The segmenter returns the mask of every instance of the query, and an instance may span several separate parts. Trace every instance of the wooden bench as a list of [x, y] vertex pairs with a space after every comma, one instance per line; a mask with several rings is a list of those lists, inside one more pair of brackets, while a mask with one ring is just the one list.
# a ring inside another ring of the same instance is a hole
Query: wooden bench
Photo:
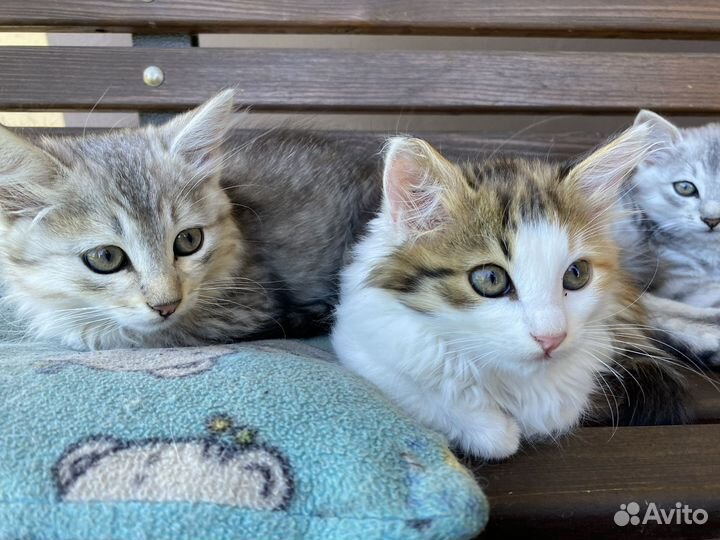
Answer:
[[[0, 31], [131, 32], [142, 47], [0, 47], [0, 111], [28, 110], [173, 112], [193, 107], [224, 87], [236, 87], [239, 104], [260, 111], [406, 114], [427, 113], [632, 115], [642, 106], [664, 113], [713, 115], [720, 111], [720, 53], [598, 52], [435, 50], [246, 49], [197, 47], [197, 33], [394, 34], [436, 36], [576, 37], [605, 38], [716, 40], [720, 35], [720, 4], [712, 0], [654, 1], [501, 0], [436, 2], [428, 0], [309, 0], [304, 2], [200, 0], [3, 0], [0, 4]], [[720, 537], [720, 392], [697, 375], [692, 380], [699, 418], [695, 425], [639, 428], [585, 427], [557, 442], [529, 447], [505, 463], [489, 464], [467, 461], [490, 497], [492, 516], [485, 538], [539, 537], [554, 538], [664, 537], [707, 538]], [[608, 134], [588, 131], [581, 116], [572, 130], [514, 131], [502, 128], [470, 133], [421, 133], [448, 153], [479, 155], [499, 150], [561, 159], [586, 150]], [[633, 501], [671, 508], [678, 501], [709, 512], [707, 525], [675, 525], [617, 526], [612, 518], [622, 505]], [[142, 74], [152, 65], [163, 74], [148, 81], [158, 86], [147, 85]], [[361, 138], [368, 134], [353, 132], [344, 135]]]

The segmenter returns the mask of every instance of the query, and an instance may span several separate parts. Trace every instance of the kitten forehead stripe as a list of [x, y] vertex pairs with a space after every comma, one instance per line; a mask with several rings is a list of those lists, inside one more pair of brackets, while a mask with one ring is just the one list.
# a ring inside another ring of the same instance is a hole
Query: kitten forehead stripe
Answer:
[[499, 240], [499, 244], [502, 251], [504, 255], [508, 261], [512, 259], [511, 253], [510, 246], [507, 240], [503, 237], [502, 236]]
[[411, 294], [417, 291], [421, 288], [424, 281], [429, 281], [442, 279], [457, 274], [457, 271], [450, 268], [439, 267], [435, 268], [431, 268], [421, 266], [401, 269], [396, 272], [382, 273], [372, 275], [370, 281], [378, 287], [407, 294]]

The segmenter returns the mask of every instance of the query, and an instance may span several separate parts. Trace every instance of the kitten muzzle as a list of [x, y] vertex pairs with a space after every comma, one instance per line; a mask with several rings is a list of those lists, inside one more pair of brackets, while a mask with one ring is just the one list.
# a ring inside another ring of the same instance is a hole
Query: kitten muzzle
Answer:
[[532, 335], [533, 339], [539, 344], [543, 351], [546, 358], [550, 358], [550, 354], [555, 350], [563, 343], [567, 336], [566, 331], [561, 333], [552, 335]]
[[153, 305], [149, 307], [158, 313], [162, 318], [166, 319], [172, 315], [176, 310], [181, 302], [181, 298], [180, 300], [176, 300], [163, 304]]
[[704, 223], [709, 227], [709, 232], [713, 231], [714, 228], [719, 224], [720, 224], [720, 218], [701, 218]]

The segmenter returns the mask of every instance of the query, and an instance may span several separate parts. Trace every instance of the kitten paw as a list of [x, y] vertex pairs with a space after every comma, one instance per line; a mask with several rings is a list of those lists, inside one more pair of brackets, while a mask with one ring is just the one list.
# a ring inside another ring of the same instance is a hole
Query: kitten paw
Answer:
[[702, 322], [690, 321], [677, 318], [662, 319], [658, 326], [663, 332], [661, 339], [661, 345], [669, 352], [675, 356], [695, 364], [710, 367], [720, 366], [720, 325], [713, 325]]
[[490, 414], [486, 413], [476, 417], [475, 422], [469, 422], [457, 436], [453, 438], [455, 443], [467, 453], [489, 460], [498, 460], [508, 458], [518, 451], [520, 444], [521, 436], [520, 427], [514, 419], [502, 413], [496, 413]]

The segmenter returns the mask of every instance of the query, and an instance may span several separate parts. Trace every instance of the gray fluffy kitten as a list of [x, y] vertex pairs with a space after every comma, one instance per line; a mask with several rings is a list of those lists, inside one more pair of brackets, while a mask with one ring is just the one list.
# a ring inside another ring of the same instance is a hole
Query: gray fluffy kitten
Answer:
[[645, 123], [650, 129], [649, 138], [656, 149], [637, 168], [628, 187], [626, 206], [631, 210], [626, 221], [620, 227], [618, 236], [625, 249], [626, 257], [625, 265], [650, 293], [644, 296], [644, 302], [652, 317], [652, 322], [672, 348], [677, 348], [703, 363], [720, 365], [720, 123], [696, 128], [681, 129], [657, 114], [644, 110], [636, 116], [635, 124]]
[[232, 131], [233, 92], [225, 91], [198, 108], [159, 127], [152, 126], [83, 137], [42, 138], [34, 143], [0, 127], [0, 258], [6, 301], [26, 323], [30, 337], [57, 340], [70, 347], [95, 349], [192, 345], [271, 336], [306, 335], [326, 326], [336, 291], [336, 275], [347, 249], [378, 204], [379, 191], [370, 184], [379, 181], [378, 143], [344, 143], [308, 133], [277, 130], [252, 139]]

